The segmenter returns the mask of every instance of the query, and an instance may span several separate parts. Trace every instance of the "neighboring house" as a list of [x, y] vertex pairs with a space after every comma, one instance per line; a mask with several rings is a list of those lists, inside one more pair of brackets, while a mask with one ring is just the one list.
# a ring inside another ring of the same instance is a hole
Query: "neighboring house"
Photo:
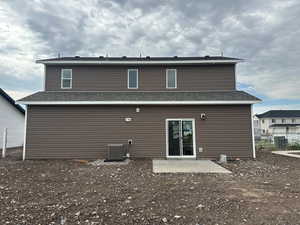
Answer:
[[235, 66], [241, 59], [222, 57], [145, 57], [141, 58], [127, 57], [81, 57], [77, 56], [40, 60], [36, 62], [45, 65], [45, 90], [19, 100], [20, 103], [27, 105], [26, 143], [23, 154], [24, 159], [59, 158], [84, 158], [88, 159], [105, 158], [108, 144], [125, 144], [130, 143], [129, 148], [130, 158], [219, 158], [220, 154], [225, 154], [230, 158], [248, 158], [255, 157], [251, 111], [252, 104], [259, 102], [259, 99], [244, 92], [236, 90], [236, 83]]
[[254, 136], [256, 140], [260, 140], [261, 139], [261, 135], [260, 122], [258, 118], [254, 115], [252, 119], [253, 119], [254, 135]]
[[19, 147], [23, 145], [24, 137], [24, 128], [25, 114], [25, 110], [19, 105], [14, 103], [16, 102], [4, 91], [4, 90], [0, 88], [0, 149], [4, 148], [3, 147], [3, 140], [4, 130], [6, 127], [7, 131], [7, 136], [6, 147], [8, 148]]
[[300, 110], [271, 110], [261, 114], [255, 115], [258, 119], [259, 123], [259, 132], [262, 139], [268, 139], [273, 141], [275, 137], [285, 137], [289, 143], [296, 142], [300, 142]]

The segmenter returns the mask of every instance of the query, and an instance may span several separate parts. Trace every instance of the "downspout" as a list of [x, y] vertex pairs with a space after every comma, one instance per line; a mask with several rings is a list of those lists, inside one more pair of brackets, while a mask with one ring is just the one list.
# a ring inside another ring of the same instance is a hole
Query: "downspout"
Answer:
[[253, 147], [252, 151], [253, 155], [252, 154], [254, 160], [255, 158], [256, 160], [256, 156], [255, 143], [254, 128], [253, 117], [253, 104], [251, 104], [251, 122], [252, 138], [252, 149]]
[[23, 148], [23, 152], [22, 157], [23, 161], [25, 160], [26, 152], [26, 139], [27, 123], [27, 114], [28, 108], [26, 104], [25, 108], [26, 106], [25, 113], [25, 117], [24, 132], [24, 139]]

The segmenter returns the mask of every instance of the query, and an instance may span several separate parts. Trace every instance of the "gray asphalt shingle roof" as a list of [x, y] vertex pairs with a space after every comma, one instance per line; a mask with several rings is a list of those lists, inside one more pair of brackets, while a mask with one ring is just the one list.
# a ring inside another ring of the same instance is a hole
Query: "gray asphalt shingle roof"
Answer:
[[295, 127], [300, 126], [300, 124], [273, 124], [268, 127]]
[[255, 115], [259, 118], [269, 118], [273, 117], [276, 118], [281, 117], [285, 118], [292, 117], [300, 117], [300, 110], [271, 110], [264, 113]]
[[181, 60], [179, 61], [196, 60], [208, 60], [206, 61], [213, 60], [241, 60], [241, 59], [229, 57], [218, 56], [214, 56], [194, 57], [180, 57], [178, 56], [170, 57], [124, 57], [126, 56], [120, 57], [106, 57], [102, 56], [96, 57], [86, 57], [76, 56], [74, 57], [66, 57], [54, 58], [39, 60], [36, 61], [38, 62], [53, 61], [88, 61], [92, 60], [101, 61], [160, 61], [164, 60], [173, 61]]
[[38, 92], [32, 95], [26, 97], [19, 100], [20, 103], [25, 102], [48, 102], [65, 101], [69, 102], [76, 101], [110, 101], [140, 101], [144, 102], [151, 101], [259, 101], [261, 100], [245, 92], [241, 91], [216, 91], [194, 92], [128, 92], [75, 92], [71, 91], [57, 92], [58, 91], [53, 92], [49, 91], [50, 92]]

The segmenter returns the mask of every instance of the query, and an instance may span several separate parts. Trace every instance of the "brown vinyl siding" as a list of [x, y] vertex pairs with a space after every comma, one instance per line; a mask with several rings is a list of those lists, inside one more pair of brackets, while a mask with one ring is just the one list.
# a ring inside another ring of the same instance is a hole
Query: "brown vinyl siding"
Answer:
[[[197, 158], [218, 158], [221, 153], [227, 154], [230, 157], [236, 157], [245, 158], [252, 157], [251, 120], [251, 114], [250, 105], [210, 105], [205, 106], [140, 106], [140, 113], [135, 113], [135, 106], [28, 106], [27, 132], [26, 143], [26, 159], [59, 158], [78, 158], [87, 159], [104, 158], [107, 148], [107, 144], [117, 144], [121, 143], [126, 144], [128, 139], [133, 139], [133, 144], [130, 151], [131, 156], [135, 158], [164, 158], [166, 154], [166, 119], [171, 118], [195, 118], [196, 136], [196, 150]], [[199, 114], [206, 113], [207, 119], [202, 121]], [[132, 117], [132, 122], [125, 122], [125, 117]], [[198, 147], [203, 147], [204, 152], [198, 153]]]
[[[127, 70], [131, 68], [138, 68], [139, 72], [139, 88], [135, 91], [194, 91], [217, 90], [235, 90], [235, 69], [233, 64], [221, 64], [219, 65], [209, 65], [187, 66], [139, 66], [135, 67], [129, 66], [94, 66], [90, 65], [86, 66], [46, 66], [46, 91], [125, 91], [127, 90], [132, 91], [135, 89], [127, 89]], [[73, 69], [72, 89], [61, 89], [61, 68], [69, 68]], [[177, 89], [166, 89], [166, 69], [171, 68], [177, 69]]]

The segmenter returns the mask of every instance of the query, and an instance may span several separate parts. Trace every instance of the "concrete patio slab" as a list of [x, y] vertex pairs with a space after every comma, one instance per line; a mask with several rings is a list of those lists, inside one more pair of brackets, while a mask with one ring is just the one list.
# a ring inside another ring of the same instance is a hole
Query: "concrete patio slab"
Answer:
[[230, 173], [232, 172], [228, 170], [213, 162], [209, 160], [153, 160], [153, 172], [156, 173]]
[[[289, 151], [272, 151], [272, 154], [275, 154], [285, 156], [296, 158], [299, 158], [300, 160], [300, 150], [291, 150]], [[292, 154], [295, 153], [297, 154]]]

